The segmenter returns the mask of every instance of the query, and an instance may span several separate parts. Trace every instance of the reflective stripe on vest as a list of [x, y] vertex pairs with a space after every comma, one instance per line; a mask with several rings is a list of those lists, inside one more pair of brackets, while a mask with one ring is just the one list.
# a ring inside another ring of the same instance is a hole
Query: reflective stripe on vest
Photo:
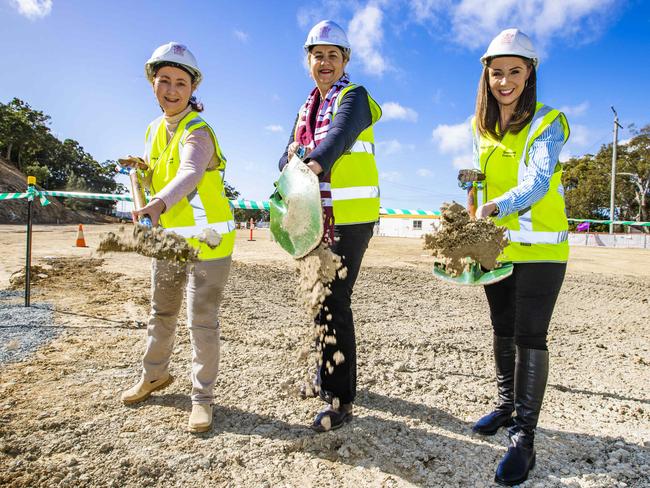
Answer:
[[[235, 225], [230, 206], [224, 190], [222, 172], [217, 170], [205, 171], [195, 190], [163, 213], [160, 218], [160, 222], [163, 227], [180, 235], [187, 239], [188, 243], [199, 251], [198, 260], [212, 260], [229, 256], [233, 250], [235, 238]], [[189, 134], [198, 128], [206, 128], [212, 137], [219, 169], [224, 169], [226, 162], [213, 131], [196, 112], [191, 112], [181, 120], [171, 140], [167, 141], [167, 131], [162, 118], [155, 120], [148, 128], [145, 145], [149, 158], [152, 174], [151, 188], [154, 195], [172, 181], [179, 169], [182, 146]], [[221, 234], [222, 239], [219, 245], [213, 249], [196, 239], [206, 229], [211, 229]]]
[[[540, 200], [520, 213], [495, 218], [496, 224], [506, 226], [509, 243], [499, 259], [503, 261], [525, 262], [542, 261], [566, 261], [568, 254], [568, 225], [566, 218], [561, 181], [562, 169], [558, 161], [547, 192]], [[481, 137], [473, 120], [473, 135], [479, 151], [479, 168], [486, 173], [486, 184], [483, 199], [484, 203], [497, 197], [506, 192], [511, 188], [522, 183], [527, 170], [529, 153], [532, 143], [559, 117], [565, 129], [565, 141], [569, 133], [568, 125], [562, 113], [538, 102], [535, 113], [529, 125], [517, 134], [508, 133], [498, 142], [488, 136]], [[516, 155], [519, 159], [513, 160]]]
[[332, 200], [370, 199], [368, 198], [379, 198], [379, 188], [375, 186], [367, 186], [363, 187], [331, 188]]
[[375, 151], [375, 147], [374, 143], [370, 142], [361, 141], [357, 140], [353, 145], [347, 152], [351, 153], [355, 152], [372, 154], [374, 157]]

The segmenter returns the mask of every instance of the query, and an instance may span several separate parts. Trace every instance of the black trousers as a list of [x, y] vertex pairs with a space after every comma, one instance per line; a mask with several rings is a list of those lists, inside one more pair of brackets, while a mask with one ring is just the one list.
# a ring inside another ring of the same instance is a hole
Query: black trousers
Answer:
[[[342, 257], [343, 264], [347, 269], [347, 276], [343, 279], [336, 278], [331, 285], [331, 294], [326, 298], [323, 308], [315, 319], [317, 324], [327, 326], [328, 330], [327, 335], [336, 337], [336, 344], [330, 344], [318, 341], [323, 350], [322, 357], [322, 364], [318, 367], [317, 382], [320, 386], [320, 397], [330, 404], [337, 397], [341, 404], [353, 402], [356, 394], [356, 343], [351, 301], [354, 285], [360, 269], [363, 257], [373, 234], [374, 223], [356, 224], [335, 226], [335, 241], [331, 248], [334, 253]], [[334, 355], [338, 350], [344, 355], [344, 361], [336, 366]], [[331, 320], [326, 319], [331, 313]], [[328, 363], [333, 369], [328, 370]]]
[[512, 275], [504, 280], [484, 287], [490, 309], [491, 321], [495, 335], [502, 337], [514, 337], [518, 346], [531, 349], [547, 350], [546, 341], [549, 325], [556, 301], [564, 279], [566, 268], [566, 263], [515, 263]]

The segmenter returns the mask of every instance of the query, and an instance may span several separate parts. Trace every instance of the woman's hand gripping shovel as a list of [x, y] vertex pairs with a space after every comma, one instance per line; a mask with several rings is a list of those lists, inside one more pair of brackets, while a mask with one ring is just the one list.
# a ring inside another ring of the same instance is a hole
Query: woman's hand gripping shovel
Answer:
[[[477, 262], [472, 260], [462, 273], [458, 275], [449, 273], [444, 263], [439, 261], [434, 262], [433, 274], [437, 278], [452, 283], [460, 285], [481, 286], [489, 285], [500, 281], [511, 275], [513, 271], [513, 267], [512, 263], [501, 263], [495, 268], [491, 270], [486, 270]], [[467, 203], [466, 207], [471, 219], [475, 219], [476, 212], [478, 205], [478, 189], [484, 190], [482, 182], [485, 180], [485, 176], [481, 171], [474, 169], [459, 170], [458, 183], [460, 187], [467, 190]]]
[[[115, 168], [116, 172], [123, 174], [128, 175], [131, 183], [131, 193], [136, 211], [142, 208], [147, 204], [144, 190], [138, 178], [137, 171], [139, 169], [146, 169], [147, 167], [145, 162], [140, 158], [129, 156], [128, 158], [118, 159], [118, 163]], [[141, 215], [138, 220], [138, 223], [148, 228], [152, 228], [152, 219], [147, 215]]]
[[295, 258], [303, 257], [316, 248], [321, 242], [324, 231], [321, 198], [318, 178], [303, 161], [304, 152], [298, 150], [284, 168], [278, 180], [275, 184], [276, 190], [270, 198], [270, 232], [281, 247]]

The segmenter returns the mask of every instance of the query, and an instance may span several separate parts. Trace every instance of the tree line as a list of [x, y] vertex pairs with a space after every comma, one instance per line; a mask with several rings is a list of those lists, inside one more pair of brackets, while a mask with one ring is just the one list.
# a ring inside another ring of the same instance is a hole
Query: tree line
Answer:
[[[568, 216], [574, 218], [602, 220], [609, 219], [613, 142], [602, 146], [596, 154], [587, 154], [569, 159], [564, 166], [563, 182]], [[628, 141], [617, 145], [617, 161], [615, 181], [615, 220], [648, 221], [650, 216], [650, 124], [640, 129], [630, 126], [633, 137]], [[592, 230], [607, 230], [607, 225], [592, 226]], [[637, 227], [645, 232], [649, 231], [648, 227]]]
[[[60, 140], [53, 135], [49, 126], [51, 118], [17, 97], [6, 104], [0, 103], [0, 153], [6, 161], [27, 175], [35, 176], [39, 186], [49, 190], [78, 191], [104, 193], [124, 193], [125, 187], [114, 180], [114, 161], [107, 160], [102, 163], [95, 160], [91, 154], [87, 153], [78, 141], [71, 139]], [[72, 199], [66, 198], [64, 204], [73, 209], [91, 209], [96, 208], [104, 213], [111, 213], [114, 204], [109, 201], [96, 201]]]
[[[51, 117], [36, 109], [18, 98], [14, 98], [7, 104], [0, 103], [0, 154], [6, 161], [27, 175], [35, 176], [40, 187], [50, 190], [77, 191], [99, 193], [124, 193], [128, 189], [115, 181], [115, 160], [99, 162], [83, 149], [80, 143], [72, 139], [66, 139], [62, 142], [53, 135], [49, 126]], [[71, 209], [97, 209], [104, 213], [112, 213], [114, 203], [110, 201], [95, 201], [66, 198], [63, 203]], [[252, 217], [257, 220], [264, 218], [268, 219], [268, 212], [236, 209], [235, 218], [239, 221], [245, 221]], [[225, 187], [226, 195], [230, 198], [239, 198], [239, 192], [226, 182]]]

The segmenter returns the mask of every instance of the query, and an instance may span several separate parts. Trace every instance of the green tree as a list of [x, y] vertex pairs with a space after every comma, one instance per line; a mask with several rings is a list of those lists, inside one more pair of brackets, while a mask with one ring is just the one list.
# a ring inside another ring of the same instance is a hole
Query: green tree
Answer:
[[[236, 222], [248, 222], [252, 217], [256, 223], [259, 220], [269, 221], [269, 212], [265, 210], [242, 209], [236, 208], [233, 211], [233, 215]], [[233, 186], [226, 182], [224, 182], [225, 194], [230, 199], [237, 199], [240, 197], [240, 193]]]
[[[589, 154], [571, 159], [566, 163], [563, 178], [568, 216], [575, 218], [596, 219], [609, 219], [611, 180], [612, 144], [603, 145], [596, 155]], [[634, 129], [634, 135], [628, 143], [619, 145], [617, 149], [617, 170], [615, 190], [615, 219], [624, 220], [647, 221], [649, 216], [650, 164], [650, 124], [639, 130]], [[594, 226], [596, 230], [605, 231], [608, 227], [607, 225]], [[647, 227], [641, 228], [647, 232]]]

